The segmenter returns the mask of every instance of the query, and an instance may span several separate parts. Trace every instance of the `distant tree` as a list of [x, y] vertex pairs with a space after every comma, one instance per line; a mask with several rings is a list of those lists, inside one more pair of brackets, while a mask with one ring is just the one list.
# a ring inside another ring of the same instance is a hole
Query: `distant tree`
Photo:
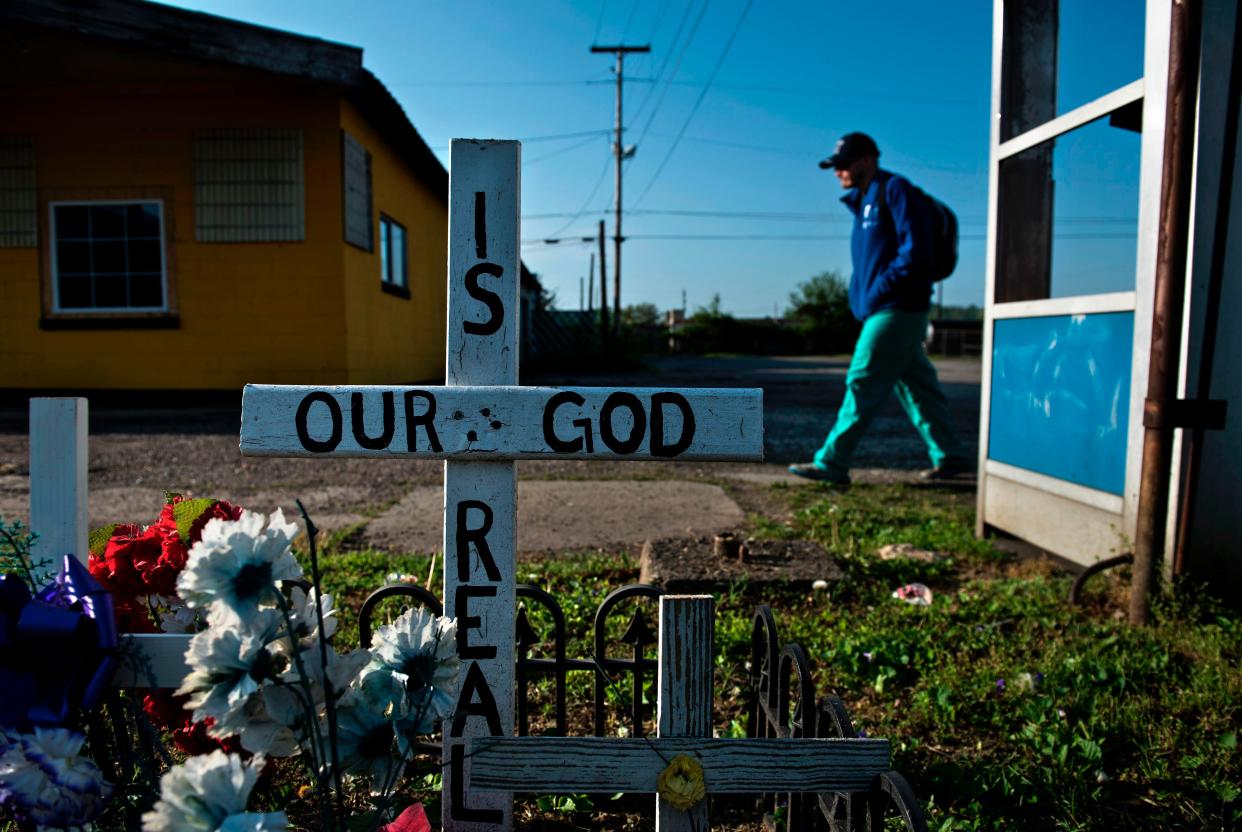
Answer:
[[983, 310], [980, 306], [973, 304], [963, 306], [945, 305], [941, 311], [938, 307], [933, 306], [933, 313], [937, 313], [937, 316], [947, 320], [983, 320]]
[[807, 349], [812, 352], [836, 352], [849, 351], [860, 329], [849, 308], [847, 283], [837, 271], [823, 271], [800, 284], [790, 295], [790, 306], [785, 315], [794, 321], [799, 333], [804, 337]]
[[536, 303], [538, 309], [546, 311], [550, 311], [556, 308], [557, 296], [556, 291], [547, 289], [541, 285], [538, 297]]
[[715, 320], [721, 320], [727, 318], [732, 318], [732, 316], [722, 311], [721, 297], [719, 293], [714, 293], [712, 299], [707, 306], [699, 306], [691, 316], [689, 320], [698, 320], [702, 321]]
[[640, 303], [623, 307], [621, 321], [624, 326], [635, 327], [652, 327], [659, 326], [663, 321], [663, 317], [655, 303]]

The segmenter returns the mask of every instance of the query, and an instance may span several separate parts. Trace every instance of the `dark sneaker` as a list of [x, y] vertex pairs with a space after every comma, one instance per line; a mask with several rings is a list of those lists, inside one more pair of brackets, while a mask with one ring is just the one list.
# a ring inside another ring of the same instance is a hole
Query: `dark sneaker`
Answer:
[[974, 477], [976, 473], [976, 467], [964, 459], [956, 458], [948, 458], [938, 466], [920, 472], [920, 479], [927, 481], [955, 481]]
[[790, 473], [800, 477], [816, 481], [839, 485], [849, 485], [851, 481], [849, 475], [829, 468], [820, 466], [813, 463], [792, 464], [787, 468]]

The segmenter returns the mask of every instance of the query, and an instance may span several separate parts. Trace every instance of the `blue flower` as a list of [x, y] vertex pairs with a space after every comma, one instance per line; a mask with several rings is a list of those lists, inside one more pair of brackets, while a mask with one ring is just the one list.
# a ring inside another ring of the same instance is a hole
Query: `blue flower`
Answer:
[[87, 826], [104, 808], [112, 787], [103, 780], [101, 772], [92, 761], [79, 755], [85, 737], [62, 728], [36, 728], [33, 734], [9, 735], [0, 744], [0, 804], [12, 811], [17, 820], [41, 828], [71, 829]]

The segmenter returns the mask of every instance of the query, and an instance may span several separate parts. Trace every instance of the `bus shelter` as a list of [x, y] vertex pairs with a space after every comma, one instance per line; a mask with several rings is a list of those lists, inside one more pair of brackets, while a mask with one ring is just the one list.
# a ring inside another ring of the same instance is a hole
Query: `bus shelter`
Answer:
[[[1228, 405], [1242, 386], [1242, 373], [1230, 356], [1242, 356], [1242, 328], [1227, 325], [1242, 313], [1242, 208], [1242, 184], [1236, 175], [1239, 98], [1239, 13], [1233, 0], [1191, 0], [1176, 11], [1172, 0], [1066, 0], [994, 0], [992, 114], [977, 531], [1000, 530], [1084, 566], [1134, 550], [1141, 514], [1155, 508], [1163, 529], [1159, 545], [1167, 573], [1240, 574], [1242, 561], [1229, 550], [1241, 537], [1232, 518], [1239, 506], [1242, 435]], [[1159, 470], [1143, 452], [1154, 431], [1167, 442], [1167, 469]], [[1170, 373], [1169, 397], [1153, 397], [1149, 383]], [[1169, 346], [1169, 364], [1151, 363], [1162, 346]], [[1150, 500], [1153, 483], [1163, 500]]]

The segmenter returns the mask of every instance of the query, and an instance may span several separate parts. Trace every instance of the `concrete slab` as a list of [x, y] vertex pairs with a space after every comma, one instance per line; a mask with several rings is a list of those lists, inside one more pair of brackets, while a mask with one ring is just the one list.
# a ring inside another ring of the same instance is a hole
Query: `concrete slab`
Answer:
[[[637, 551], [646, 540], [661, 537], [710, 534], [739, 527], [746, 519], [743, 510], [717, 485], [694, 482], [661, 480], [657, 481], [518, 481], [518, 549], [523, 553], [605, 549]], [[440, 551], [442, 544], [442, 488], [421, 486], [367, 525], [362, 538], [372, 546], [389, 550]]]

